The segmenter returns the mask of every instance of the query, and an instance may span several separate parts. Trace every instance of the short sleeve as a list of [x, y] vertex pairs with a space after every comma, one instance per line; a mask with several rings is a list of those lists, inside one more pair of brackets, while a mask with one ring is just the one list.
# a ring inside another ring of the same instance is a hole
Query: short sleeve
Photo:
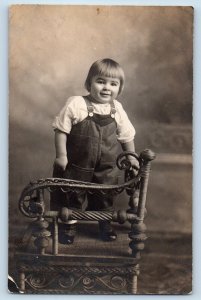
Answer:
[[58, 115], [56, 116], [52, 125], [53, 129], [58, 129], [63, 132], [68, 133], [66, 134], [70, 133], [72, 126], [72, 124], [74, 117], [73, 103], [74, 99], [73, 97], [70, 97], [66, 102], [65, 106], [62, 109]]
[[115, 106], [118, 114], [116, 118], [117, 126], [117, 138], [120, 143], [126, 143], [131, 141], [134, 139], [135, 135], [136, 132], [134, 127], [130, 121], [127, 115], [127, 114], [120, 103], [118, 101]]

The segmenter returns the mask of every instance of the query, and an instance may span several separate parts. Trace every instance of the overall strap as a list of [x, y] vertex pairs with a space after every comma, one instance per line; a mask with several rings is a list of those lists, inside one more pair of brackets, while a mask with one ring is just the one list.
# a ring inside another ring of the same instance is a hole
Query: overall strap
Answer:
[[[88, 98], [87, 96], [83, 96], [84, 99], [87, 107], [88, 112], [88, 116], [91, 117], [94, 115], [94, 108], [91, 102]], [[110, 104], [111, 108], [110, 112], [110, 116], [113, 118], [115, 118], [116, 109], [114, 103], [114, 101], [111, 101]]]
[[87, 96], [82, 97], [84, 98], [87, 108], [88, 112], [88, 116], [91, 117], [94, 115], [94, 108], [92, 104], [87, 97]]
[[116, 109], [114, 103], [114, 101], [113, 101], [109, 104], [111, 105], [111, 109], [110, 114], [112, 118], [115, 118]]

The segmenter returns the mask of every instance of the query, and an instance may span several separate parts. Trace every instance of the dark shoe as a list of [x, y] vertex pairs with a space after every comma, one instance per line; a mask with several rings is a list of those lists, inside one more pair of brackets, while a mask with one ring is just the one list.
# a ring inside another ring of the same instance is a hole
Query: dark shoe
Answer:
[[115, 231], [113, 230], [111, 225], [109, 221], [99, 221], [99, 224], [100, 236], [103, 241], [115, 241], [117, 239], [117, 235]]
[[64, 234], [61, 240], [60, 241], [61, 244], [73, 244], [74, 240], [74, 236], [72, 236]]
[[76, 224], [62, 224], [62, 227], [60, 231], [59, 229], [59, 243], [64, 244], [72, 244], [74, 241], [75, 236], [76, 232]]

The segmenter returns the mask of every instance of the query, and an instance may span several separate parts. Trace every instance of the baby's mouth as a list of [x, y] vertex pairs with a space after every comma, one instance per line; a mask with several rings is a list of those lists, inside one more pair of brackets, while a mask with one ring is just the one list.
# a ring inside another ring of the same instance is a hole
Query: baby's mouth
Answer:
[[109, 93], [100, 93], [101, 96], [111, 96], [111, 94]]

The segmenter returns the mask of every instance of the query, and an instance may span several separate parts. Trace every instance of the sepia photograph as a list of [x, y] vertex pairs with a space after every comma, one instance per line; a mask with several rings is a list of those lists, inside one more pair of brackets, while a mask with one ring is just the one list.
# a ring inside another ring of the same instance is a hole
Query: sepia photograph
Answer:
[[8, 289], [10, 293], [24, 294], [113, 295], [184, 295], [192, 293], [192, 114], [193, 92], [193, 24], [194, 12], [192, 6], [76, 5], [23, 5], [9, 6], [8, 42], [9, 72], [9, 222]]

